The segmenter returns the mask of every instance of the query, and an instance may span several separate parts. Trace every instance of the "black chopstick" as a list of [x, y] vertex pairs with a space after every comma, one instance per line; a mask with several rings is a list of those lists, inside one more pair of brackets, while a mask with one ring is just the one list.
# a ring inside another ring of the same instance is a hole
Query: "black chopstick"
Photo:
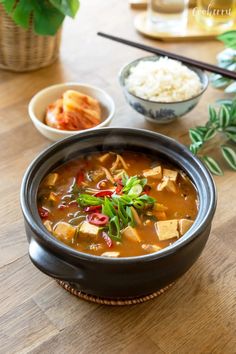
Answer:
[[232, 71], [213, 65], [200, 61], [183, 56], [160, 49], [145, 45], [122, 38], [114, 36], [100, 32], [98, 32], [97, 35], [107, 38], [114, 41], [119, 42], [132, 47], [138, 48], [157, 55], [164, 56], [180, 61], [185, 64], [191, 65], [203, 70], [214, 73], [219, 74], [223, 76], [231, 79], [236, 80], [236, 72]]

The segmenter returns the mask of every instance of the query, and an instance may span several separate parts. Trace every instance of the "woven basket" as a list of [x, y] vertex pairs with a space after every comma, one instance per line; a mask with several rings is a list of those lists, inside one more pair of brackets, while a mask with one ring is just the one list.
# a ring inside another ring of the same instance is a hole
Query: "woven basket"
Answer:
[[0, 68], [17, 72], [22, 72], [34, 70], [50, 65], [58, 58], [61, 35], [61, 30], [59, 30], [55, 36], [41, 36], [34, 33], [31, 26], [28, 30], [26, 30], [16, 25], [6, 13], [1, 4], [0, 5]]

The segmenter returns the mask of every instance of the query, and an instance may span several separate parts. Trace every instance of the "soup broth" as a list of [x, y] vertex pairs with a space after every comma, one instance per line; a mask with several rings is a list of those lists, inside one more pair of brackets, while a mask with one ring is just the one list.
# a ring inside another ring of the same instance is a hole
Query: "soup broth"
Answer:
[[79, 251], [95, 255], [111, 257], [132, 257], [157, 252], [173, 243], [185, 233], [192, 225], [196, 217], [198, 201], [195, 187], [185, 173], [152, 157], [145, 154], [133, 152], [125, 152], [121, 154], [113, 152], [101, 152], [70, 161], [59, 167], [46, 176], [40, 185], [38, 193], [38, 208], [43, 224], [52, 235], [69, 246]]

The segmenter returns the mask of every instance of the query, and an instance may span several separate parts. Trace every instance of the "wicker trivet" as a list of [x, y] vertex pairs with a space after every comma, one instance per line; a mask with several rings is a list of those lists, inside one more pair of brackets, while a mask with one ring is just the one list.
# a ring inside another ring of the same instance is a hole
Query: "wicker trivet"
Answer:
[[172, 283], [161, 289], [151, 294], [144, 296], [134, 298], [126, 299], [115, 299], [103, 298], [92, 295], [89, 295], [82, 292], [73, 288], [70, 284], [63, 281], [59, 280], [56, 279], [57, 283], [73, 295], [74, 295], [84, 300], [99, 304], [117, 306], [121, 306], [138, 304], [143, 303], [152, 299], [153, 299], [162, 294], [171, 287], [174, 283]]

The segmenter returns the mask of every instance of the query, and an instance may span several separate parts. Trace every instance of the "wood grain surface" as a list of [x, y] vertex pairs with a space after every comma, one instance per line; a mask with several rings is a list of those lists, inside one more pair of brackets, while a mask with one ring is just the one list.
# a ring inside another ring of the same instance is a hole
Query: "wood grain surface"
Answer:
[[[116, 115], [111, 125], [145, 128], [166, 134], [184, 143], [188, 143], [188, 128], [206, 122], [208, 105], [224, 94], [209, 87], [197, 107], [190, 113], [174, 123], [164, 126], [156, 126], [146, 122], [143, 117], [135, 113], [126, 103], [117, 79], [118, 72], [125, 63], [145, 55], [142, 51], [117, 44], [96, 36], [97, 30], [158, 46], [171, 51], [215, 64], [215, 55], [224, 47], [216, 41], [181, 44], [170, 43], [164, 44], [143, 38], [134, 31], [133, 18], [137, 12], [129, 8], [127, 1], [116, 1], [87, 0], [82, 2], [80, 11], [75, 21], [66, 20], [64, 27], [60, 59], [52, 66], [35, 72], [20, 74], [0, 71], [0, 193], [1, 197], [0, 210], [0, 245], [1, 249], [0, 264], [0, 353], [55, 353], [148, 354], [156, 353], [164, 354], [215, 353], [236, 354], [236, 225], [235, 210], [236, 190], [235, 186], [236, 174], [230, 171], [221, 159], [222, 164], [225, 168], [225, 176], [214, 178], [218, 189], [218, 205], [209, 241], [202, 255], [188, 273], [178, 280], [176, 284], [164, 294], [152, 301], [139, 305], [127, 307], [111, 307], [95, 305], [75, 298], [64, 290], [53, 280], [40, 272], [33, 266], [28, 257], [28, 249], [19, 202], [19, 193], [22, 177], [27, 166], [37, 154], [51, 144], [36, 131], [27, 114], [27, 106], [30, 99], [38, 90], [55, 83], [70, 81], [82, 82], [99, 86], [113, 96], [116, 106]], [[217, 155], [217, 145], [212, 153]]]

